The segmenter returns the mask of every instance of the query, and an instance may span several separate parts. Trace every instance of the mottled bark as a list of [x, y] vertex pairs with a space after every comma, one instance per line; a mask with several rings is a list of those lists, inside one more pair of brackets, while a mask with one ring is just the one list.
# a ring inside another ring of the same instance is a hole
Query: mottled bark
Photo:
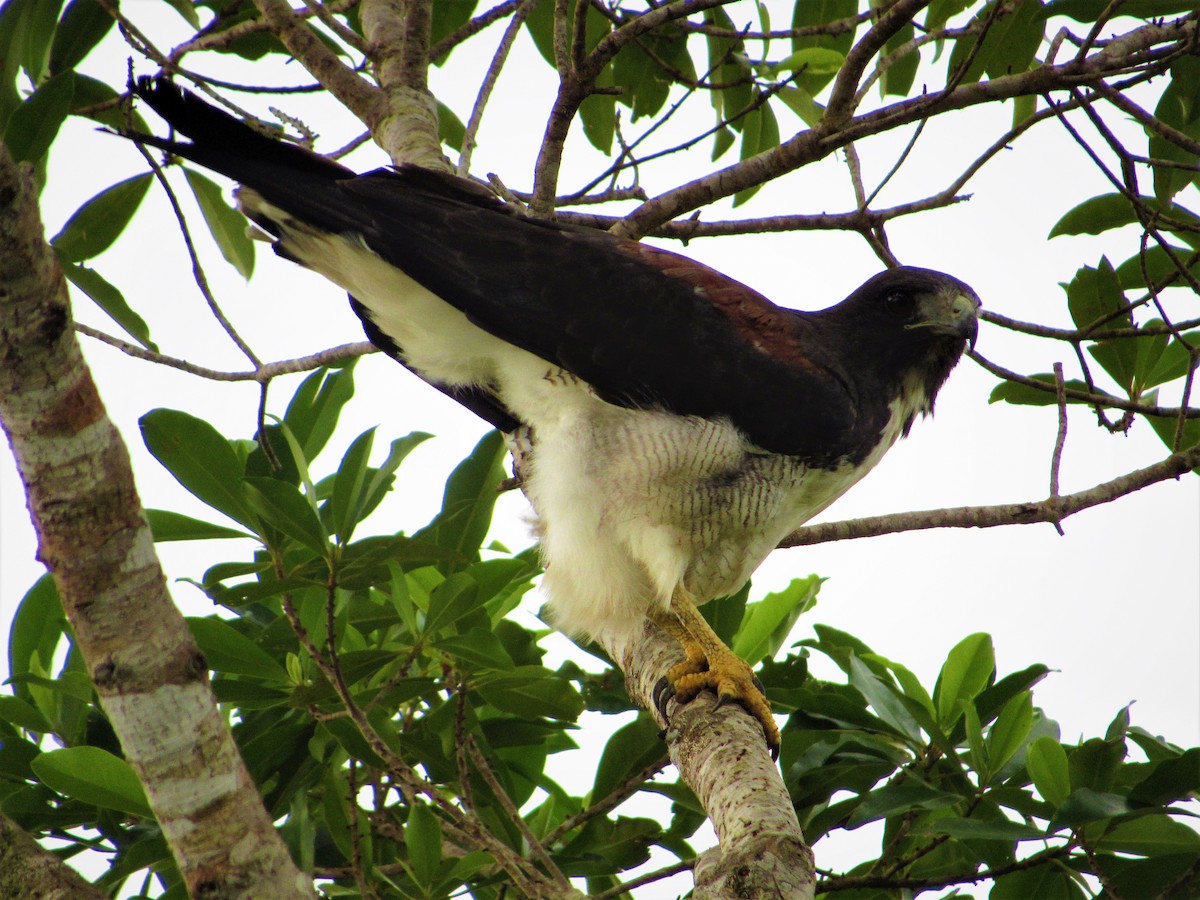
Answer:
[[[668, 703], [667, 742], [672, 760], [705, 809], [717, 835], [720, 846], [700, 855], [695, 868], [695, 899], [700, 900], [734, 900], [751, 897], [763, 900], [804, 900], [813, 896], [815, 879], [812, 854], [805, 843], [793, 806], [776, 765], [771, 761], [760, 725], [741, 708], [731, 705], [716, 709], [716, 695], [706, 692], [686, 704]], [[606, 648], [625, 672], [628, 694], [643, 707], [654, 710], [650, 698], [656, 681], [682, 656], [676, 643], [654, 627], [649, 625], [626, 645]]]
[[53, 253], [44, 240], [31, 168], [16, 163], [0, 143], [0, 418], [15, 457], [39, 543], [38, 555], [55, 579], [75, 640], [128, 761], [136, 770], [191, 893], [212, 897], [315, 897], [311, 880], [296, 869], [272, 825], [213, 699], [203, 657], [170, 599], [135, 488], [127, 451], [103, 406], [74, 336], [66, 284]]
[[42, 900], [105, 900], [107, 895], [90, 884], [58, 857], [41, 847], [33, 838], [7, 817], [0, 815], [0, 897], [27, 897]]
[[426, 77], [429, 63], [430, 24], [432, 12], [430, 0], [363, 0], [360, 13], [364, 35], [368, 44], [368, 56], [386, 100], [386, 111], [372, 126], [372, 137], [389, 155], [395, 164], [413, 163], [434, 169], [449, 170], [451, 166], [441, 150], [436, 101], [429, 91]]

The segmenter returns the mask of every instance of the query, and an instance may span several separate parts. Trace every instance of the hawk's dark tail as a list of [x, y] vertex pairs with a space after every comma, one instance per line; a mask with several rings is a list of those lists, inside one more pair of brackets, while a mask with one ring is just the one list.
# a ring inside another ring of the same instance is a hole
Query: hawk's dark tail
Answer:
[[279, 191], [290, 193], [298, 190], [297, 180], [317, 179], [323, 181], [333, 181], [355, 177], [353, 171], [333, 161], [300, 147], [267, 136], [162, 77], [154, 78], [142, 77], [131, 86], [133, 93], [144, 101], [180, 134], [188, 138], [191, 142], [182, 142], [124, 130], [121, 135], [142, 144], [157, 147], [213, 170], [268, 196]]

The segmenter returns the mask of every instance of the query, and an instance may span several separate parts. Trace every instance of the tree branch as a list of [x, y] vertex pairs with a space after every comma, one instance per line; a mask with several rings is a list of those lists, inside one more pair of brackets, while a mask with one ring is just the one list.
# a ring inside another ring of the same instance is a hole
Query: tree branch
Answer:
[[6, 816], [0, 814], [0, 896], [38, 898], [42, 900], [104, 900], [108, 895], [85, 880], [56, 855], [41, 847], [32, 837]]
[[719, 707], [715, 694], [703, 693], [685, 704], [668, 702], [669, 720], [664, 721], [652, 702], [653, 687], [664, 672], [681, 659], [679, 645], [650, 623], [624, 644], [612, 641], [604, 647], [624, 672], [630, 697], [657, 718], [667, 730], [665, 736], [672, 761], [707, 812], [720, 846], [701, 855], [696, 861], [694, 897], [698, 900], [734, 900], [739, 897], [786, 897], [790, 900], [812, 900], [815, 877], [811, 852], [806, 845], [791, 800], [764, 742], [761, 725], [735, 704]]
[[309, 27], [302, 14], [296, 12], [283, 0], [253, 0], [256, 6], [272, 32], [284, 45], [298, 62], [339, 101], [372, 130], [384, 112], [384, 103], [379, 91], [341, 61], [335, 53]]
[[909, 512], [806, 526], [793, 532], [778, 545], [783, 548], [935, 528], [987, 528], [1013, 524], [1058, 523], [1083, 510], [1112, 501], [1159, 482], [1177, 478], [1200, 466], [1200, 444], [1185, 451], [1172, 454], [1159, 462], [1079, 492], [1038, 501], [971, 507], [963, 507]]
[[775, 147], [663, 193], [631, 213], [612, 230], [625, 237], [638, 238], [664, 222], [767, 181], [821, 159], [859, 138], [878, 134], [940, 114], [1013, 97], [1045, 94], [1133, 70], [1146, 76], [1165, 69], [1176, 56], [1186, 52], [1197, 40], [1198, 22], [1194, 16], [1174, 22], [1147, 24], [1116, 38], [1086, 58], [1057, 65], [1047, 65], [1025, 72], [969, 84], [955, 85], [839, 121], [827, 115], [817, 124]]
[[431, 16], [431, 0], [362, 0], [360, 11], [363, 30], [368, 42], [369, 57], [384, 96], [383, 111], [375, 121], [369, 123], [374, 138], [396, 164], [413, 163], [432, 169], [450, 171], [450, 164], [441, 151], [436, 102], [428, 88], [426, 73], [428, 69]]

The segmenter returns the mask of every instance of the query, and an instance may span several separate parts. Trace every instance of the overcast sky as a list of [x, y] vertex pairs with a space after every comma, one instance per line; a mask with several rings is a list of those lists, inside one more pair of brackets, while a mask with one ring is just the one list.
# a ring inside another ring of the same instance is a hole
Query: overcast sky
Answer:
[[[883, 655], [909, 666], [930, 688], [948, 649], [972, 631], [993, 634], [1001, 675], [1040, 661], [1055, 670], [1035, 691], [1035, 702], [1062, 725], [1064, 741], [1098, 733], [1131, 700], [1133, 723], [1187, 747], [1200, 742], [1200, 480], [1191, 475], [1070, 518], [1061, 538], [1050, 525], [921, 532], [776, 552], [755, 577], [755, 597], [812, 571], [826, 577], [817, 609], [798, 624], [794, 639], [809, 638], [814, 621], [850, 631]], [[1109, 188], [1059, 126], [1046, 123], [1004, 153], [968, 186], [970, 202], [896, 222], [889, 229], [893, 250], [904, 263], [942, 269], [973, 285], [988, 309], [1023, 320], [1069, 326], [1061, 283], [1108, 251], [1115, 265], [1132, 253], [1135, 241], [1088, 237], [1046, 239], [1051, 226], [1072, 204]], [[819, 518], [824, 521], [907, 510], [1043, 499], [1058, 421], [1054, 409], [987, 404], [995, 379], [967, 360], [951, 377], [932, 420], [921, 421], [866, 480]], [[444, 476], [485, 430], [483, 424], [385, 358], [362, 360], [343, 427], [315, 470], [326, 475], [355, 434], [378, 423], [380, 443], [416, 429], [437, 434], [404, 463], [395, 492], [369, 523], [382, 532], [420, 527], [438, 506]], [[162, 351], [220, 370], [248, 367], [205, 310], [163, 196], [155, 189], [132, 228], [94, 265], [142, 313]], [[144, 450], [135, 423], [149, 409], [168, 405], [207, 419], [226, 435], [250, 438], [258, 396], [251, 385], [220, 386], [133, 359], [84, 338], [84, 349], [105, 402], [130, 447], [144, 504], [220, 520], [179, 487]], [[209, 277], [223, 308], [263, 359], [283, 359], [363, 337], [339, 289], [264, 252], [247, 286], [209, 245], [196, 216]], [[682, 251], [747, 283], [783, 305], [814, 310], [835, 302], [882, 267], [859, 238], [850, 235], [793, 233], [694, 242]], [[524, 64], [501, 77], [475, 156], [474, 174], [499, 173], [510, 187], [525, 189], [552, 92], [547, 70], [524, 38], [515, 51]], [[72, 120], [56, 144], [43, 209], [48, 236], [55, 233], [80, 203], [117, 180], [145, 170], [141, 158], [125, 143]], [[910, 161], [878, 201], [885, 205], [937, 191], [1006, 128], [1011, 108], [960, 113], [928, 127]], [[1161, 459], [1167, 450], [1141, 420], [1126, 437], [1105, 434], [1087, 409], [1072, 407], [1062, 469], [1062, 492], [1076, 491]], [[40, 573], [19, 479], [7, 454], [0, 462], [0, 616], [4, 630], [21, 596]], [[854, 205], [844, 167], [832, 158], [765, 188], [739, 215], [847, 211]], [[1048, 371], [1056, 360], [1073, 369], [1068, 349], [982, 327], [980, 352], [1018, 372]], [[242, 549], [202, 544], [161, 548], [174, 596], [189, 615], [213, 611], [197, 590], [175, 579], [200, 576], [208, 565]], [[270, 102], [298, 115], [323, 136], [318, 149], [337, 148], [356, 133], [349, 116], [330, 102], [279, 96]], [[484, 62], [462, 65], [457, 56], [430, 76], [436, 95], [466, 120]], [[263, 84], [305, 80], [297, 65], [195, 62], [194, 69]], [[527, 508], [518, 494], [501, 500], [494, 535], [514, 549], [528, 545]], [[642, 174], [652, 192], [709, 166], [709, 147]], [[868, 188], [891, 166], [908, 134], [860, 145]], [[111, 38], [83, 68], [113, 85], [123, 80], [128, 50]], [[168, 46], [183, 34], [165, 5], [129, 7], [142, 26]], [[595, 156], [582, 164], [569, 154], [561, 187], [573, 190], [596, 170]], [[75, 299], [78, 319], [116, 334], [115, 326], [84, 297]], [[370, 146], [349, 159], [360, 170], [384, 164], [382, 153]], [[272, 389], [273, 409], [279, 414], [299, 379], [293, 376]], [[728, 218], [728, 207], [704, 211], [705, 218]], [[817, 673], [834, 678], [833, 667], [816, 664]], [[785, 137], [799, 125], [781, 122]], [[1183, 202], [1197, 206], [1194, 187]], [[244, 101], [262, 113], [268, 104]]]

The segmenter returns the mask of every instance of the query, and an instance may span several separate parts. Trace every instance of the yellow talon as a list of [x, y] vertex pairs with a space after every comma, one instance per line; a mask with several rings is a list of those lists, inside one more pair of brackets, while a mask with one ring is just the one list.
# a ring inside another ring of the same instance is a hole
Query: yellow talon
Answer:
[[672, 697], [683, 704], [707, 688], [718, 694], [718, 706], [734, 700], [759, 721], [773, 759], [778, 759], [781, 737], [761, 684], [747, 663], [731, 651], [711, 628], [700, 613], [690, 595], [680, 586], [673, 596], [669, 610], [655, 617], [655, 621], [680, 642], [686, 659], [671, 668], [655, 688], [653, 694], [654, 703], [665, 716], [665, 702]]

